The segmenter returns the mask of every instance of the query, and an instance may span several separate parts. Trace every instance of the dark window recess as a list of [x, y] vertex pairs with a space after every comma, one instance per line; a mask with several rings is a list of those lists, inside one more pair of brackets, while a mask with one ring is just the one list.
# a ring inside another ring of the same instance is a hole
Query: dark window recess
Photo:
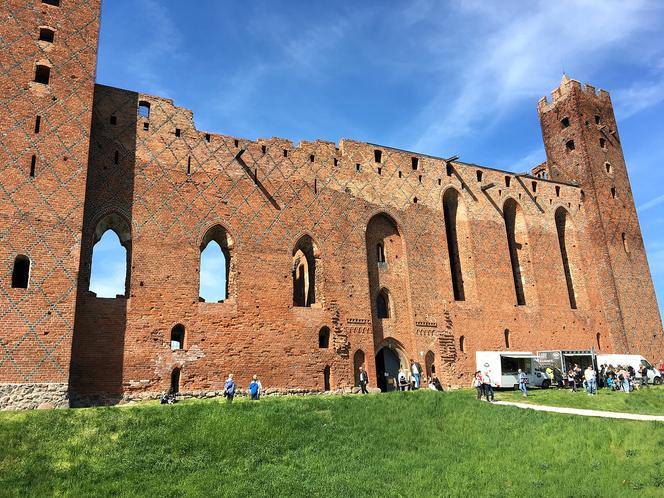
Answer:
[[176, 137], [180, 137], [181, 135], [181, 130], [178, 128], [176, 128], [175, 131], [175, 135]]
[[460, 336], [459, 341], [459, 348], [461, 352], [465, 352], [465, 336]]
[[377, 263], [385, 263], [386, 261], [385, 256], [384, 247], [383, 243], [378, 243], [376, 247], [376, 255]]
[[35, 76], [34, 81], [41, 84], [49, 84], [50, 76], [50, 67], [42, 65], [37, 65], [35, 71]]
[[568, 294], [569, 301], [571, 309], [577, 309], [576, 295], [575, 293], [571, 267], [570, 265], [566, 240], [567, 239], [566, 235], [569, 228], [569, 224], [567, 221], [567, 214], [568, 214], [564, 208], [558, 208], [555, 214], [555, 220], [563, 268]]
[[119, 164], [119, 151], [116, 150], [114, 154], [114, 164], [117, 165]]
[[572, 151], [575, 149], [575, 145], [573, 140], [570, 140], [566, 142], [566, 147], [567, 151]]
[[205, 134], [205, 141], [209, 143], [211, 140], [211, 135], [209, 134]]
[[390, 312], [389, 297], [386, 291], [382, 290], [378, 295], [376, 301], [376, 310], [377, 318], [381, 319], [385, 319], [390, 318]]
[[266, 152], [266, 147], [267, 146], [263, 145], [261, 147], [262, 154], [265, 154]]
[[419, 183], [422, 183], [422, 175], [419, 175], [418, 177]]
[[311, 160], [309, 161], [313, 163], [315, 160], [315, 156], [312, 154], [309, 159]]
[[254, 184], [258, 184], [257, 170], [256, 168], [254, 169], [253, 178]]
[[505, 185], [506, 187], [510, 187], [511, 179], [511, 177], [509, 176], [505, 176]]
[[143, 125], [143, 129], [146, 131], [150, 130], [149, 129], [149, 123], [145, 122]]
[[509, 329], [505, 329], [504, 332], [504, 339], [505, 347], [506, 349], [510, 349], [510, 333]]
[[398, 178], [402, 178], [402, 172], [400, 171], [398, 171]]
[[455, 301], [465, 301], [465, 294], [459, 244], [458, 241], [457, 220], [459, 197], [458, 192], [454, 189], [448, 189], [443, 197], [443, 211], [446, 236], [452, 281], [453, 293]]
[[595, 124], [599, 124], [601, 123], [601, 119], [600, 115], [596, 115], [594, 116]]
[[284, 157], [288, 157], [288, 152], [285, 148], [283, 151], [283, 155]]
[[558, 197], [560, 196], [560, 186], [557, 186], [555, 187], [556, 197]]
[[338, 165], [338, 161], [337, 158], [334, 158], [333, 161], [333, 165], [336, 167]]
[[442, 185], [442, 179], [439, 178], [438, 180], [438, 184], [439, 186]]
[[482, 171], [478, 170], [476, 172], [477, 181], [480, 182], [482, 181], [483, 173]]
[[144, 101], [140, 101], [138, 105], [138, 115], [141, 117], [146, 118], [146, 119], [150, 117], [150, 110], [151, 106], [149, 102]]
[[570, 122], [568, 117], [566, 117], [561, 120], [561, 124], [563, 128], [566, 128], [570, 126]]
[[239, 142], [236, 138], [234, 141], [234, 147], [237, 147], [235, 148], [239, 147]]
[[12, 277], [12, 288], [27, 288], [29, 283], [30, 263], [30, 259], [26, 256], [22, 255], [18, 255], [15, 259], [13, 268]]
[[60, 1], [58, 0], [42, 0], [42, 3], [58, 7], [60, 6]]
[[48, 28], [40, 28], [39, 33], [39, 39], [40, 41], [44, 41], [49, 43], [53, 43], [54, 41], [54, 36], [55, 32], [52, 30]]
[[537, 183], [536, 181], [532, 181], [531, 186], [532, 186], [532, 190], [533, 192], [537, 192]]
[[413, 202], [415, 204], [419, 203], [418, 202], [418, 198], [416, 197], [414, 197]]
[[41, 116], [36, 116], [35, 123], [34, 133], [37, 134], [40, 132], [41, 118]]
[[606, 146], [606, 140], [604, 138], [600, 138], [599, 140], [599, 144], [601, 148], [605, 148]]
[[419, 159], [416, 157], [412, 157], [411, 160], [412, 168], [413, 170], [417, 170], [419, 165]]
[[382, 168], [378, 167], [377, 170], [378, 175], [382, 175]]
[[314, 182], [314, 193], [317, 194], [318, 192], [317, 183], [317, 179], [315, 179]]
[[612, 172], [612, 169], [611, 164], [607, 162], [608, 163], [605, 163], [606, 172], [609, 174], [613, 173]]
[[359, 163], [356, 163], [356, 170], [358, 173], [361, 169], [361, 167]]
[[615, 187], [611, 187], [611, 195], [614, 200], [616, 197], [616, 189]]
[[187, 175], [190, 175], [191, 173], [191, 156], [188, 156], [187, 167]]
[[184, 348], [185, 330], [184, 326], [180, 324], [176, 324], [173, 328], [171, 332], [170, 341], [171, 350], [179, 350]]
[[324, 349], [325, 349], [329, 348], [330, 330], [328, 327], [324, 327], [320, 329], [319, 334], [319, 348]]
[[115, 116], [110, 116], [110, 124], [112, 125], [116, 125], [117, 123], [117, 117]]
[[453, 168], [451, 164], [447, 164], [446, 167], [446, 172], [447, 176], [452, 176], [453, 170]]
[[381, 163], [382, 157], [382, 151], [378, 150], [374, 150], [374, 161], [377, 163]]
[[35, 177], [36, 173], [36, 157], [34, 154], [31, 158], [30, 175], [30, 177]]

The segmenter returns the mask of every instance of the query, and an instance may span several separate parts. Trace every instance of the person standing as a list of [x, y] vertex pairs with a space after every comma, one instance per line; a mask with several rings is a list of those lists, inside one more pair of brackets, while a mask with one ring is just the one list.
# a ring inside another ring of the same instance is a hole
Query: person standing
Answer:
[[406, 374], [404, 370], [400, 370], [398, 374], [398, 386], [400, 391], [406, 391], [408, 384], [408, 380]]
[[527, 397], [527, 389], [528, 379], [527, 374], [520, 369], [518, 369], [518, 376], [519, 388], [521, 391], [524, 397]]
[[250, 400], [259, 400], [262, 389], [262, 385], [258, 379], [257, 375], [254, 375], [252, 381], [249, 386]]
[[361, 365], [359, 368], [359, 382], [362, 394], [368, 394], [367, 386], [368, 382], [368, 375], [367, 373]]
[[576, 392], [576, 377], [573, 369], [570, 369], [567, 374], [568, 384], [571, 387], [574, 392]]
[[488, 371], [485, 371], [481, 377], [482, 381], [482, 386], [483, 390], [486, 400], [490, 402], [494, 401], [494, 392], [490, 376]]
[[588, 366], [584, 373], [584, 377], [586, 384], [586, 390], [588, 395], [592, 395], [596, 394], [596, 374], [592, 366]]
[[643, 364], [639, 367], [639, 372], [641, 376], [641, 387], [648, 387], [648, 371], [647, 367]]
[[413, 360], [411, 360], [411, 375], [413, 382], [413, 389], [419, 389], [420, 385], [420, 377], [421, 367], [418, 368], [418, 363], [417, 363]]
[[235, 383], [233, 379], [233, 374], [231, 373], [225, 383], [224, 388], [224, 396], [228, 403], [232, 403], [235, 394], [236, 388]]
[[476, 371], [473, 378], [472, 385], [472, 386], [476, 388], [476, 398], [477, 400], [481, 400], [483, 395], [483, 391], [482, 376], [480, 371]]

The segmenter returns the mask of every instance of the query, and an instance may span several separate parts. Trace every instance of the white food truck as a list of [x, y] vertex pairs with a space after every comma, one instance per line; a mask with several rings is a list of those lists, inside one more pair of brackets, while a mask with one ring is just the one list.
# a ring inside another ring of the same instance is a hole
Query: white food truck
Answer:
[[488, 372], [494, 387], [501, 388], [511, 388], [518, 387], [518, 369], [520, 369], [528, 375], [529, 386], [535, 386], [545, 388], [550, 387], [551, 381], [539, 364], [537, 355], [529, 352], [486, 351], [482, 352], [478, 351], [476, 354], [476, 370], [483, 372]]
[[639, 370], [641, 365], [645, 365], [648, 370], [648, 382], [652, 384], [659, 385], [663, 382], [662, 374], [642, 356], [638, 355], [612, 354], [596, 354], [596, 362], [598, 366], [605, 365], [612, 365], [613, 367], [622, 366], [632, 366], [636, 373], [636, 377], [640, 379], [641, 377]]

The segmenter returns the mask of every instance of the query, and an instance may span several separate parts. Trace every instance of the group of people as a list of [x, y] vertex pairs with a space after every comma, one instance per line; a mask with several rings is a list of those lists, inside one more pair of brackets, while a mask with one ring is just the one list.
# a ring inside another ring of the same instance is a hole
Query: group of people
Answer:
[[489, 371], [482, 372], [479, 370], [475, 372], [472, 383], [472, 386], [476, 388], [477, 396], [477, 400], [484, 399], [489, 402], [494, 402], [494, 391], [489, 373]]
[[581, 388], [589, 395], [596, 395], [598, 388], [606, 387], [610, 390], [628, 392], [648, 386], [648, 371], [646, 365], [641, 365], [639, 369], [640, 378], [636, 374], [636, 370], [630, 365], [625, 366], [601, 365], [598, 372], [590, 365], [584, 370], [575, 363], [567, 372], [564, 378], [560, 370], [547, 367], [546, 372], [551, 381], [552, 385], [556, 385], [560, 388], [568, 387], [575, 392]]
[[[422, 386], [422, 377], [423, 371], [420, 363], [410, 359], [410, 367], [408, 371], [402, 367], [397, 374], [397, 387], [399, 391], [414, 390], [419, 390]], [[443, 391], [442, 385], [437, 377], [432, 376], [425, 379], [429, 389], [437, 391]]]
[[[223, 395], [227, 402], [231, 403], [236, 395], [237, 387], [234, 379], [234, 375], [231, 372], [224, 384]], [[262, 385], [256, 374], [254, 375], [248, 387], [248, 393], [251, 400], [259, 400], [263, 390]], [[177, 400], [177, 392], [174, 392], [172, 388], [169, 392], [161, 395], [160, 400], [160, 404], [174, 404]]]

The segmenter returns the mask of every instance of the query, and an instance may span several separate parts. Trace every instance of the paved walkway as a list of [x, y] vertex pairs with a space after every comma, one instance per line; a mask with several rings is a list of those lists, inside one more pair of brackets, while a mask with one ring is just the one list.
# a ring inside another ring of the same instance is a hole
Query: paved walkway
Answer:
[[526, 409], [567, 414], [596, 417], [645, 421], [655, 421], [664, 422], [664, 416], [656, 415], [649, 415], [630, 413], [604, 411], [584, 409], [538, 405], [526, 403], [511, 402], [503, 401], [496, 401], [492, 404], [513, 406]]

